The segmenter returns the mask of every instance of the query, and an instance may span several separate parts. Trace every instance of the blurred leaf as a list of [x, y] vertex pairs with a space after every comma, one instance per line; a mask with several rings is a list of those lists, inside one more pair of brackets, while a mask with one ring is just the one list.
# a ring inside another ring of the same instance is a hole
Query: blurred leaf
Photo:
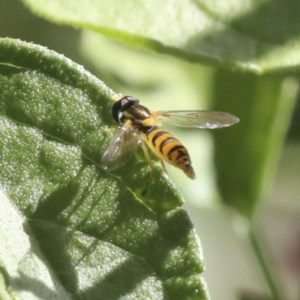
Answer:
[[258, 203], [263, 199], [274, 174], [282, 144], [284, 140], [286, 131], [289, 124], [296, 97], [298, 84], [294, 78], [258, 77], [248, 74], [237, 74], [224, 71], [217, 71], [215, 76], [214, 97], [214, 109], [230, 111], [240, 117], [240, 123], [232, 128], [215, 132], [215, 159], [218, 170], [218, 180], [224, 202], [236, 209], [242, 214], [248, 217], [252, 216]]
[[183, 106], [182, 98], [193, 99], [197, 99], [196, 103], [190, 103], [193, 105], [198, 104], [197, 96], [191, 88], [192, 86], [191, 81], [183, 70], [184, 61], [169, 57], [166, 60], [166, 56], [144, 50], [133, 48], [112, 40], [90, 31], [83, 31], [81, 37], [80, 49], [87, 65], [97, 74], [105, 78], [105, 82], [109, 82], [113, 86], [115, 90], [120, 91], [124, 94], [129, 94], [138, 95], [142, 102], [151, 105], [153, 109], [179, 108]]
[[259, 294], [258, 293], [250, 292], [240, 291], [237, 299], [240, 300], [274, 300], [276, 299], [269, 297], [271, 296]]
[[156, 181], [152, 180], [144, 198], [141, 194], [146, 181], [147, 165], [144, 161], [133, 160], [124, 168], [112, 174], [102, 170], [97, 163], [104, 148], [111, 136], [109, 127], [112, 123], [110, 112], [113, 92], [81, 67], [60, 55], [39, 46], [10, 39], [0, 39], [0, 185], [3, 192], [0, 203], [1, 221], [0, 263], [2, 275], [5, 279], [6, 289], [18, 299], [39, 299], [44, 297], [61, 298], [66, 294], [71, 299], [95, 299], [95, 294], [104, 299], [136, 299], [208, 299], [206, 289], [199, 274], [204, 270], [199, 242], [192, 225], [184, 210], [177, 208], [183, 201], [159, 167], [154, 168]]
[[184, 0], [180, 1], [172, 0], [137, 1], [103, 0], [79, 0], [75, 2], [71, 0], [22, 0], [35, 13], [54, 22], [92, 30], [125, 42], [131, 45], [142, 46], [195, 61], [250, 71], [260, 74], [275, 72], [285, 72], [298, 71], [300, 66], [299, 43], [300, 26], [298, 20], [300, 6], [298, 0], [278, 1], [232, 1]]
[[78, 62], [80, 58], [77, 47], [73, 45], [78, 43], [78, 38], [81, 32], [75, 31], [69, 27], [64, 27], [51, 23], [32, 14], [19, 0], [11, 0], [9, 1], [0, 1], [0, 37], [20, 38], [20, 39], [34, 42], [38, 44], [45, 45], [51, 49], [55, 49], [58, 53], [63, 53], [74, 60]]
[[[293, 116], [291, 125], [289, 129], [288, 136], [289, 140], [299, 142], [300, 140], [300, 129], [299, 131], [300, 125], [300, 94], [298, 91], [297, 99], [294, 111], [293, 112]], [[295, 186], [296, 188], [296, 185]]]

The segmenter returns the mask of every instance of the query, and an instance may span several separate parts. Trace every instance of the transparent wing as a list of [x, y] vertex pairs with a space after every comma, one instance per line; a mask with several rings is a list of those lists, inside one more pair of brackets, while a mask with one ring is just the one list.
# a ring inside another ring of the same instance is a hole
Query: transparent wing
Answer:
[[141, 137], [135, 132], [133, 127], [129, 124], [125, 124], [113, 139], [107, 146], [104, 151], [101, 158], [101, 163], [102, 167], [106, 170], [113, 170], [118, 168], [125, 164], [129, 157], [133, 155], [141, 143]]
[[173, 125], [177, 126], [194, 128], [213, 129], [227, 127], [239, 122], [239, 118], [232, 114], [218, 111], [194, 110], [185, 110], [181, 111], [177, 110], [171, 111], [160, 111], [153, 113], [158, 120], [161, 117], [165, 117], [169, 119]]

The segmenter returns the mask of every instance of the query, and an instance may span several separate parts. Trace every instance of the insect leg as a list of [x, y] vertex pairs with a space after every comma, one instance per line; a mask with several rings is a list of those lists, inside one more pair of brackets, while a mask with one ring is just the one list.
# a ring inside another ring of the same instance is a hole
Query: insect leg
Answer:
[[149, 151], [145, 143], [142, 143], [142, 147], [144, 155], [150, 167], [151, 167], [152, 163], [151, 157], [150, 156]]
[[168, 174], [168, 173], [166, 169], [165, 164], [163, 160], [160, 160], [162, 167], [166, 174]]
[[149, 151], [145, 143], [142, 143], [142, 147], [144, 155], [148, 163], [148, 168], [146, 180], [146, 184], [144, 189], [142, 193], [143, 197], [145, 195], [149, 185], [152, 180], [152, 172], [153, 174], [152, 167], [152, 161], [150, 156]]

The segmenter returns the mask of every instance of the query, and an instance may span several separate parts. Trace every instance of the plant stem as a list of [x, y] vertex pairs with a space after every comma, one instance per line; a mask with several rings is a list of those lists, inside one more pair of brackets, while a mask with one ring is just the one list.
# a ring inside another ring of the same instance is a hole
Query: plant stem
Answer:
[[261, 239], [253, 223], [250, 223], [248, 234], [249, 239], [255, 255], [257, 259], [259, 265], [262, 271], [269, 289], [273, 300], [285, 300], [287, 299], [284, 295], [283, 289], [280, 283], [279, 284], [278, 276], [276, 276], [275, 268], [270, 260], [266, 254], [265, 248], [262, 244]]

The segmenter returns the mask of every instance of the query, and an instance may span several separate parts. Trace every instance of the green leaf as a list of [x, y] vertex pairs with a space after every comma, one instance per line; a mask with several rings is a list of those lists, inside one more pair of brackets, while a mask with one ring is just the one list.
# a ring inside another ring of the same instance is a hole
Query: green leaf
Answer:
[[102, 170], [98, 163], [103, 149], [112, 136], [111, 97], [114, 93], [100, 81], [76, 64], [66, 58], [40, 46], [10, 39], [0, 39], [0, 186], [3, 194], [0, 200], [1, 230], [0, 272], [5, 280], [1, 276], [0, 294], [6, 291], [15, 299], [39, 299], [45, 297], [49, 299], [95, 299], [95, 295], [101, 299], [137, 299], [208, 299], [207, 292], [200, 275], [203, 270], [201, 250], [192, 225], [185, 211], [178, 207], [183, 201], [158, 165], [153, 170], [155, 179], [150, 182], [144, 198], [142, 194], [146, 183], [148, 166], [143, 160], [134, 158], [124, 167], [112, 174]]
[[217, 175], [224, 202], [237, 210], [246, 217], [252, 217], [256, 210], [257, 206], [266, 196], [275, 172], [280, 152], [291, 117], [298, 89], [298, 83], [294, 78], [266, 77], [258, 77], [248, 74], [239, 74], [223, 71], [218, 71], [215, 76], [214, 97], [214, 109], [231, 111], [240, 117], [240, 123], [236, 126], [215, 133], [215, 160], [218, 171]]
[[172, 0], [137, 1], [103, 0], [79, 0], [75, 3], [71, 0], [22, 0], [35, 13], [54, 22], [92, 30], [125, 42], [132, 45], [141, 46], [195, 61], [250, 71], [259, 74], [277, 72], [284, 72], [299, 71], [300, 64], [299, 45], [300, 28], [298, 18], [300, 11], [298, 0], [280, 1], [227, 1], [185, 0], [180, 1]]

